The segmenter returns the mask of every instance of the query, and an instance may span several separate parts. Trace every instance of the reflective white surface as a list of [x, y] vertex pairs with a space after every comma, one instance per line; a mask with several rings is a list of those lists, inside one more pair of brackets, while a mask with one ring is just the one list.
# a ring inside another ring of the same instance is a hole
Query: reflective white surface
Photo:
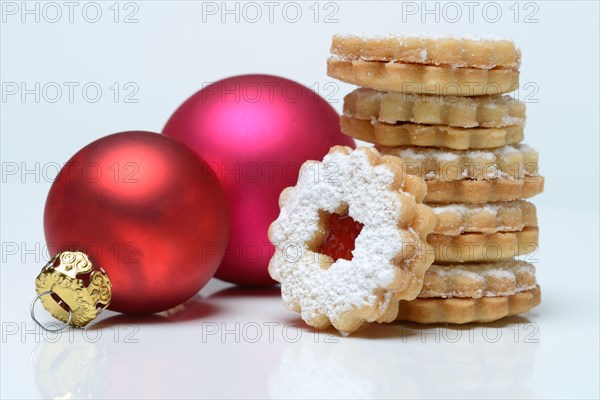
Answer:
[[[531, 398], [566, 397], [593, 398], [598, 396], [598, 256], [594, 246], [598, 241], [597, 227], [598, 213], [540, 209], [542, 251], [537, 258], [538, 279], [542, 287], [542, 304], [527, 314], [487, 325], [461, 326], [423, 326], [412, 324], [371, 325], [357, 334], [344, 338], [332, 330], [317, 332], [306, 327], [296, 314], [283, 308], [278, 289], [248, 290], [213, 281], [194, 299], [170, 312], [140, 319], [107, 312], [90, 328], [51, 334], [40, 331], [28, 317], [28, 306], [33, 293], [33, 277], [39, 264], [5, 265], [2, 270], [2, 398], [381, 398], [443, 398], [454, 397]], [[50, 321], [39, 306], [40, 319]], [[579, 232], [575, 235], [563, 235], [564, 231]]]

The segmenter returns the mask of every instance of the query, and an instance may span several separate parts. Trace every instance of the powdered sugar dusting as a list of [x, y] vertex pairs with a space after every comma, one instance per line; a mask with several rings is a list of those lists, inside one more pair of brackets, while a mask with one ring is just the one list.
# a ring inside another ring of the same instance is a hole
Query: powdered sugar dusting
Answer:
[[475, 213], [483, 212], [495, 216], [497, 215], [500, 209], [515, 209], [520, 207], [521, 201], [509, 201], [509, 202], [481, 204], [430, 204], [430, 206], [436, 215], [449, 212], [460, 214]]
[[[487, 297], [506, 296], [535, 288], [536, 284], [535, 275], [535, 268], [532, 264], [522, 261], [513, 260], [502, 262], [447, 265], [432, 265], [426, 275], [426, 280], [436, 275], [445, 278], [449, 289], [443, 292], [436, 292], [434, 297], [460, 297], [460, 291], [457, 287], [461, 285], [453, 283], [466, 279], [470, 281], [469, 287], [479, 287], [475, 292], [474, 297]], [[420, 297], [430, 297], [425, 287]], [[502, 284], [488, 285], [488, 282], [502, 282]], [[493, 286], [495, 290], [488, 288]]]
[[455, 150], [439, 148], [415, 147], [396, 147], [376, 146], [382, 153], [399, 157], [410, 170], [418, 172], [426, 180], [440, 179], [447, 180], [472, 179], [482, 179], [489, 180], [505, 178], [515, 180], [522, 179], [526, 176], [533, 176], [537, 174], [537, 169], [532, 167], [537, 163], [538, 154], [534, 149], [525, 144], [515, 144], [488, 150]]
[[[273, 278], [282, 283], [282, 296], [287, 308], [300, 309], [303, 320], [308, 321], [326, 317], [334, 324], [354, 309], [369, 306], [379, 307], [380, 314], [387, 310], [392, 297], [390, 292], [382, 298], [380, 293], [394, 281], [396, 268], [391, 262], [403, 249], [403, 236], [396, 225], [403, 210], [399, 196], [406, 195], [389, 190], [389, 185], [395, 180], [395, 174], [386, 165], [372, 166], [365, 149], [360, 149], [348, 154], [330, 153], [320, 162], [310, 161], [302, 166], [298, 182], [281, 205], [281, 214], [270, 228], [270, 239], [276, 246], [276, 252], [270, 265], [270, 272]], [[325, 257], [310, 250], [308, 245], [318, 228], [319, 211], [335, 212], [343, 204], [348, 205], [348, 214], [355, 220], [363, 224], [362, 231], [356, 239], [352, 260], [339, 259], [324, 270], [319, 261]]]
[[400, 157], [404, 156], [416, 159], [422, 159], [426, 158], [430, 159], [447, 161], [454, 160], [464, 157], [468, 157], [474, 159], [483, 159], [487, 161], [492, 161], [496, 159], [500, 156], [515, 154], [523, 154], [536, 151], [527, 144], [516, 144], [514, 145], [509, 145], [490, 150], [455, 150], [440, 148], [414, 147], [406, 147], [397, 149], [380, 146], [387, 153], [397, 153]]
[[466, 40], [479, 41], [494, 41], [492, 42], [504, 41], [513, 42], [512, 40], [492, 35], [464, 35], [444, 34], [422, 33], [395, 33], [397, 34], [389, 33], [349, 33], [345, 34], [336, 34], [335, 36], [345, 39], [357, 38], [363, 40], [378, 40], [393, 39], [402, 42], [407, 39], [437, 40], [442, 39]]

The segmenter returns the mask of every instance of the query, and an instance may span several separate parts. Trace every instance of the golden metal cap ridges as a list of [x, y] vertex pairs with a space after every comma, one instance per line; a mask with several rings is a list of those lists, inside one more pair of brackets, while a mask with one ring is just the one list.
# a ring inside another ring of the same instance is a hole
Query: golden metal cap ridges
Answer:
[[[53, 257], [42, 270], [35, 280], [37, 295], [46, 292], [50, 292], [55, 295], [40, 296], [43, 305], [56, 319], [77, 327], [84, 327], [109, 305], [111, 300], [111, 282], [105, 272], [94, 268], [87, 255], [78, 251], [64, 251]], [[60, 298], [57, 303], [56, 296]]]

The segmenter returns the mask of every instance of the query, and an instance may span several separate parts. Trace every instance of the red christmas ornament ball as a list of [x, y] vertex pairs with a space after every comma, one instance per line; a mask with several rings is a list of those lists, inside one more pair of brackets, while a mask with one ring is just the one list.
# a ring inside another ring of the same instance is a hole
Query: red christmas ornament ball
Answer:
[[133, 131], [113, 134], [97, 140], [81, 149], [67, 162], [53, 183], [47, 198], [44, 216], [45, 234], [49, 250], [54, 254], [63, 251], [81, 251], [87, 254], [96, 268], [103, 268], [112, 284], [112, 300], [108, 308], [122, 313], [139, 314], [159, 312], [180, 304], [198, 292], [214, 274], [221, 260], [229, 232], [228, 213], [225, 196], [218, 179], [209, 166], [195, 153], [177, 141], [156, 133]]
[[210, 84], [192, 96], [177, 109], [162, 132], [185, 143], [205, 159], [215, 171], [224, 188], [229, 205], [231, 220], [231, 230], [228, 247], [221, 265], [215, 276], [220, 279], [242, 285], [262, 286], [275, 284], [268, 274], [267, 266], [274, 250], [268, 239], [268, 226], [279, 214], [278, 197], [283, 189], [296, 183], [300, 166], [308, 159], [320, 160], [333, 145], [355, 146], [353, 140], [341, 133], [338, 114], [327, 102], [311, 89], [290, 80], [270, 75], [243, 75], [229, 78]]

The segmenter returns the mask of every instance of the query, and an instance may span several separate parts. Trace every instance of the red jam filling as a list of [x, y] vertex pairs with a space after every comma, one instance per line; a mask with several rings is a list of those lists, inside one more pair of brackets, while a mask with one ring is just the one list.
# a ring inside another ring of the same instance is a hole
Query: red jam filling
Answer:
[[318, 252], [331, 257], [335, 261], [341, 258], [347, 260], [352, 260], [353, 256], [352, 253], [355, 247], [355, 239], [358, 237], [364, 225], [356, 221], [348, 215], [341, 215], [334, 213], [329, 215], [328, 229], [329, 233], [327, 237], [320, 246]]

